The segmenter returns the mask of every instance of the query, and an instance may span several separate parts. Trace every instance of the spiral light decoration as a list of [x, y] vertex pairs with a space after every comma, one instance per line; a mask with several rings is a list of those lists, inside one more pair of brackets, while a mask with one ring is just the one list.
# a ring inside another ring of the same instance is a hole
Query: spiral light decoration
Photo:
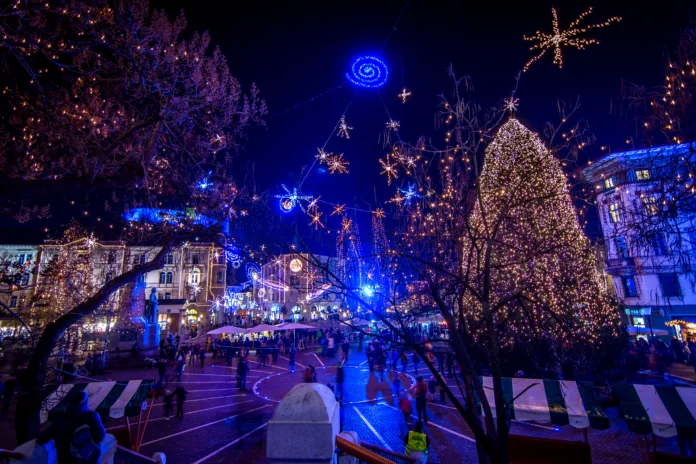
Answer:
[[379, 58], [372, 56], [363, 56], [356, 59], [352, 64], [350, 72], [346, 73], [346, 78], [356, 86], [368, 88], [378, 88], [382, 86], [387, 82], [388, 76], [388, 69], [385, 63]]

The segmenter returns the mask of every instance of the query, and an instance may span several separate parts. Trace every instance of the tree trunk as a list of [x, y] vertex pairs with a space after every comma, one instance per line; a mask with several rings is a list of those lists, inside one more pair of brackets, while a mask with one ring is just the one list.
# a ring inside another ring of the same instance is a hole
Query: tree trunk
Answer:
[[124, 285], [134, 282], [140, 274], [161, 268], [164, 263], [164, 259], [170, 248], [172, 242], [170, 238], [166, 237], [161, 251], [150, 262], [132, 269], [120, 275], [108, 282], [94, 295], [78, 305], [55, 321], [48, 324], [34, 347], [28, 366], [18, 377], [19, 383], [19, 392], [15, 417], [15, 426], [17, 441], [20, 444], [37, 437], [39, 433], [40, 421], [39, 414], [42, 406], [41, 391], [44, 383], [48, 359], [60, 337], [66, 330], [93, 312], [115, 292]]

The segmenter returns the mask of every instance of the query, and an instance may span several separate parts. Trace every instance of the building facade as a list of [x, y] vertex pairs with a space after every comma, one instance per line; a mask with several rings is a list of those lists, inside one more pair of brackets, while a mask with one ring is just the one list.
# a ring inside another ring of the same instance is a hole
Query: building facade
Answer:
[[[16, 314], [33, 299], [36, 291], [37, 277], [36, 273], [32, 272], [40, 254], [40, 247], [35, 245], [0, 245], [0, 262], [4, 279], [0, 283], [0, 303]], [[0, 311], [0, 333], [8, 335], [17, 330], [17, 319], [4, 309]]]
[[606, 265], [607, 282], [614, 290], [616, 297], [623, 307], [622, 317], [631, 334], [677, 336], [681, 338], [696, 336], [696, 299], [694, 269], [696, 262], [696, 223], [694, 215], [674, 206], [679, 186], [669, 184], [684, 175], [675, 161], [684, 153], [690, 152], [691, 148], [686, 144], [610, 154], [593, 162], [582, 171], [585, 180], [593, 186], [607, 254]]

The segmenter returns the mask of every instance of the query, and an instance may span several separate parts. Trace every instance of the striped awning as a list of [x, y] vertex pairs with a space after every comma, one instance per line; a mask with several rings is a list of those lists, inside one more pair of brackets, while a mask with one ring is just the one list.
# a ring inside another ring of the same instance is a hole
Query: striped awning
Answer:
[[[592, 383], [559, 380], [552, 380], [517, 378], [502, 378], [502, 384], [504, 397], [507, 404], [513, 404], [509, 411], [511, 419], [519, 421], [531, 421], [543, 423], [551, 423], [558, 426], [569, 425], [578, 428], [586, 428], [605, 429], [609, 427], [609, 419], [594, 395]], [[496, 416], [492, 377], [482, 377], [483, 386], [488, 402]]]
[[641, 434], [653, 433], [663, 437], [672, 437], [678, 434], [682, 436], [696, 436], [696, 388], [686, 387], [643, 385], [635, 384], [622, 384], [614, 387], [614, 392], [619, 399], [621, 411], [631, 431]]
[[69, 401], [72, 392], [83, 391], [88, 394], [88, 405], [89, 409], [97, 412], [103, 417], [120, 418], [124, 416], [134, 416], [140, 411], [154, 382], [153, 380], [135, 380], [131, 381], [119, 381], [67, 384], [60, 385], [43, 401], [41, 413], [41, 424], [66, 411]]

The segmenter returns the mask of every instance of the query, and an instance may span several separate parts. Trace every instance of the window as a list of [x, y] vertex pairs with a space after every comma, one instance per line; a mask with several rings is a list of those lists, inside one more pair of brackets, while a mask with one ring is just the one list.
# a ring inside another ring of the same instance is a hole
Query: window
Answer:
[[189, 302], [196, 302], [196, 292], [194, 291], [193, 290], [190, 294]]
[[681, 297], [681, 291], [679, 283], [677, 273], [668, 273], [666, 274], [658, 274], [658, 276], [662, 290], [663, 297]]
[[637, 297], [638, 295], [637, 289], [634, 276], [630, 275], [621, 276], [624, 293], [624, 297], [628, 298], [629, 297]]
[[198, 284], [200, 280], [200, 271], [197, 269], [195, 269], [191, 272], [190, 277], [190, 283], [196, 285], [194, 284]]
[[616, 248], [617, 258], [627, 258], [630, 256], [629, 253], [625, 238], [621, 237], [617, 237], [615, 240], [615, 244]]
[[107, 263], [109, 264], [113, 264], [115, 261], [115, 254], [113, 251], [109, 251], [107, 255]]
[[136, 284], [142, 284], [144, 281], [145, 274], [141, 274], [137, 276], [136, 280]]
[[223, 284], [223, 273], [220, 271], [218, 271], [217, 274], [217, 283], [221, 284], [222, 282]]
[[146, 262], [146, 254], [141, 254], [140, 257], [140, 264], [145, 264]]
[[164, 297], [165, 300], [167, 300], [171, 299], [171, 293], [169, 292], [165, 292]]
[[29, 263], [33, 260], [33, 254], [29, 253], [30, 254], [26, 254], [26, 262]]
[[296, 287], [300, 285], [300, 280], [298, 276], [296, 275], [291, 275], [290, 278], [290, 285], [292, 286], [296, 286]]
[[686, 235], [688, 236], [688, 241], [690, 242], [691, 248], [694, 251], [696, 251], [696, 232], [690, 232]]
[[23, 265], [25, 262], [25, 255], [23, 254], [19, 254], [18, 257], [18, 263], [19, 265]]
[[9, 307], [12, 308], [16, 308], [17, 304], [17, 296], [12, 296], [10, 299], [9, 303]]
[[24, 274], [22, 277], [20, 285], [23, 286], [28, 286], [29, 284], [30, 274]]
[[138, 255], [134, 255], [133, 258], [132, 263], [133, 261], [133, 265], [138, 265], [139, 263], [139, 257]]
[[643, 195], [641, 196], [646, 215], [651, 216], [656, 215], [659, 211], [657, 198], [653, 195]]
[[166, 282], [167, 284], [171, 284], [173, 281], [173, 274], [172, 272], [168, 272], [166, 275]]
[[619, 223], [620, 221], [620, 215], [618, 203], [613, 203], [609, 205], [609, 210], [610, 218], [612, 223]]
[[164, 284], [166, 281], [166, 273], [164, 272], [160, 272], [159, 275], [159, 282], [160, 284]]
[[609, 177], [604, 180], [604, 188], [606, 189], [610, 189], [615, 187], [616, 183], [616, 178], [613, 176]]
[[105, 277], [105, 282], [108, 282], [112, 280], [113, 276], [112, 272], [108, 272]]
[[653, 237], [651, 241], [652, 246], [655, 256], [665, 256], [667, 253], [667, 245], [664, 234], [660, 233]]
[[196, 265], [199, 264], [199, 256], [198, 254], [194, 254], [193, 256], [192, 254], [192, 264]]
[[23, 293], [21, 293], [19, 297], [19, 303], [20, 307], [23, 307], [25, 305], [26, 299], [26, 295]]
[[651, 176], [650, 171], [649, 169], [640, 169], [635, 171], [636, 180], [641, 181], [650, 180]]
[[632, 325], [636, 327], [645, 327], [645, 319], [644, 317], [634, 316], [632, 318]]
[[166, 259], [166, 264], [173, 264], [174, 260], [174, 257], [172, 253], [168, 253]]

